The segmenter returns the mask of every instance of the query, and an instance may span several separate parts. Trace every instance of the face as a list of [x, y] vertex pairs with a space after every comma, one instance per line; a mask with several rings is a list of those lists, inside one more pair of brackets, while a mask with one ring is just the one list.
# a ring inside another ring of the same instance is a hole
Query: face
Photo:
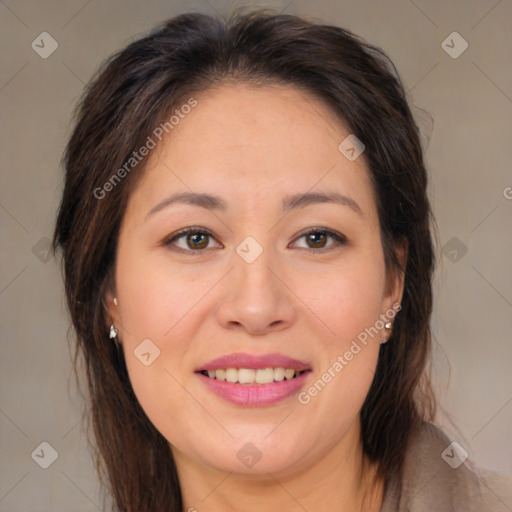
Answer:
[[391, 333], [383, 325], [396, 313], [392, 306], [401, 300], [402, 278], [386, 275], [376, 204], [363, 155], [351, 161], [337, 148], [350, 133], [320, 102], [288, 86], [259, 87], [225, 85], [196, 96], [197, 104], [150, 154], [144, 175], [131, 196], [120, 232], [115, 273], [115, 287], [107, 297], [109, 310], [123, 346], [132, 387], [147, 416], [169, 442], [176, 460], [227, 472], [282, 475], [301, 470], [331, 454], [343, 454], [359, 440], [359, 412], [374, 376], [381, 340]]

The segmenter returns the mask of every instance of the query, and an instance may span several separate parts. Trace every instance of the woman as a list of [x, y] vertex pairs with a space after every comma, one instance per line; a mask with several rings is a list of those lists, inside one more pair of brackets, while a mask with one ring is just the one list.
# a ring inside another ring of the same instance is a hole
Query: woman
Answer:
[[162, 28], [128, 46], [108, 62], [86, 91], [65, 156], [66, 181], [54, 236], [54, 248], [62, 248], [67, 299], [78, 341], [76, 354], [85, 356], [99, 472], [110, 488], [119, 511], [290, 511], [505, 510], [504, 505], [464, 463], [464, 452], [432, 425], [435, 405], [426, 371], [430, 349], [431, 279], [434, 261], [426, 174], [418, 131], [394, 67], [381, 51], [340, 28], [312, 24], [300, 18], [261, 11], [235, 15], [226, 23], [205, 15], [185, 14], [169, 20]]

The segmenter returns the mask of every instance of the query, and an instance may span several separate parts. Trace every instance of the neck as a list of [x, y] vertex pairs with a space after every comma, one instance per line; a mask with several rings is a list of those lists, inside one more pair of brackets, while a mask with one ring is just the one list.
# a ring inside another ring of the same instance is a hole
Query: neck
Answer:
[[172, 448], [178, 471], [182, 495], [184, 512], [236, 512], [242, 509], [246, 512], [297, 512], [312, 511], [351, 512], [359, 511], [378, 512], [382, 506], [384, 486], [382, 481], [373, 487], [372, 480], [375, 475], [376, 467], [370, 463], [364, 464], [359, 434], [359, 425], [354, 429], [350, 430], [337, 445], [307, 466], [285, 474], [267, 473], [253, 476], [221, 471], [200, 465], [188, 458], [182, 453]]

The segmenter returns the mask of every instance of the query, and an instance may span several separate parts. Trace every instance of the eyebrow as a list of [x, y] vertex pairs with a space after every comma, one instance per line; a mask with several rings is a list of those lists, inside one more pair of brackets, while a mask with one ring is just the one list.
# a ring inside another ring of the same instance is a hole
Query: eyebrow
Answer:
[[151, 215], [167, 207], [178, 203], [196, 206], [211, 210], [219, 210], [223, 211], [227, 209], [227, 203], [222, 198], [208, 194], [202, 193], [182, 192], [184, 193], [176, 193], [166, 198], [150, 209], [146, 215], [146, 219]]
[[[301, 193], [285, 197], [282, 202], [282, 210], [284, 214], [290, 211], [290, 210], [304, 208], [313, 204], [324, 203], [335, 203], [350, 207], [353, 210], [360, 215], [362, 215], [362, 211], [358, 204], [351, 198], [335, 192], [328, 193], [320, 192], [310, 192], [306, 193]], [[176, 193], [166, 198], [150, 209], [146, 215], [146, 219], [151, 215], [164, 209], [174, 204], [187, 204], [211, 210], [225, 211], [227, 208], [227, 203], [224, 199], [210, 194], [202, 193], [182, 192], [184, 193]]]
[[312, 204], [323, 203], [335, 203], [350, 207], [353, 210], [360, 215], [362, 215], [362, 210], [355, 200], [347, 196], [334, 192], [327, 193], [321, 192], [310, 192], [308, 193], [302, 193], [285, 197], [282, 206], [283, 212], [287, 212], [293, 209], [303, 208]]

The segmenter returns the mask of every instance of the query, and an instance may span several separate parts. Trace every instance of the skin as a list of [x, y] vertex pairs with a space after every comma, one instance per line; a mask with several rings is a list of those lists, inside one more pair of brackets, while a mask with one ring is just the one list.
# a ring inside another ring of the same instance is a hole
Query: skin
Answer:
[[[248, 511], [379, 511], [384, 494], [381, 482], [371, 493], [368, 485], [375, 468], [369, 464], [362, 473], [359, 413], [373, 379], [381, 340], [390, 336], [389, 329], [383, 329], [305, 406], [294, 395], [270, 407], [237, 407], [210, 392], [194, 372], [199, 366], [221, 355], [240, 352], [258, 355], [277, 352], [309, 363], [313, 369], [303, 389], [307, 389], [350, 347], [353, 340], [402, 299], [403, 277], [386, 272], [374, 195], [363, 155], [351, 163], [337, 148], [350, 132], [322, 103], [289, 86], [223, 85], [196, 96], [198, 104], [149, 155], [144, 175], [131, 196], [120, 231], [114, 287], [107, 295], [108, 309], [122, 341], [132, 386], [147, 416], [169, 442], [178, 468], [185, 510], [212, 511]], [[336, 203], [317, 203], [283, 214], [280, 203], [285, 195], [309, 192], [339, 192], [357, 203], [361, 211]], [[213, 211], [198, 206], [176, 203], [147, 216], [156, 204], [176, 192], [202, 192], [222, 197], [227, 203], [226, 211]], [[234, 250], [249, 235], [261, 245], [263, 253], [250, 265]], [[213, 238], [182, 238], [167, 246], [162, 242], [189, 225], [211, 230]], [[161, 352], [150, 366], [143, 365], [133, 352], [148, 337]], [[250, 441], [263, 455], [252, 468], [244, 467], [236, 453]], [[345, 235], [345, 245], [320, 233], [320, 246], [309, 243], [303, 232], [318, 227]], [[194, 241], [204, 248], [193, 253]]]

